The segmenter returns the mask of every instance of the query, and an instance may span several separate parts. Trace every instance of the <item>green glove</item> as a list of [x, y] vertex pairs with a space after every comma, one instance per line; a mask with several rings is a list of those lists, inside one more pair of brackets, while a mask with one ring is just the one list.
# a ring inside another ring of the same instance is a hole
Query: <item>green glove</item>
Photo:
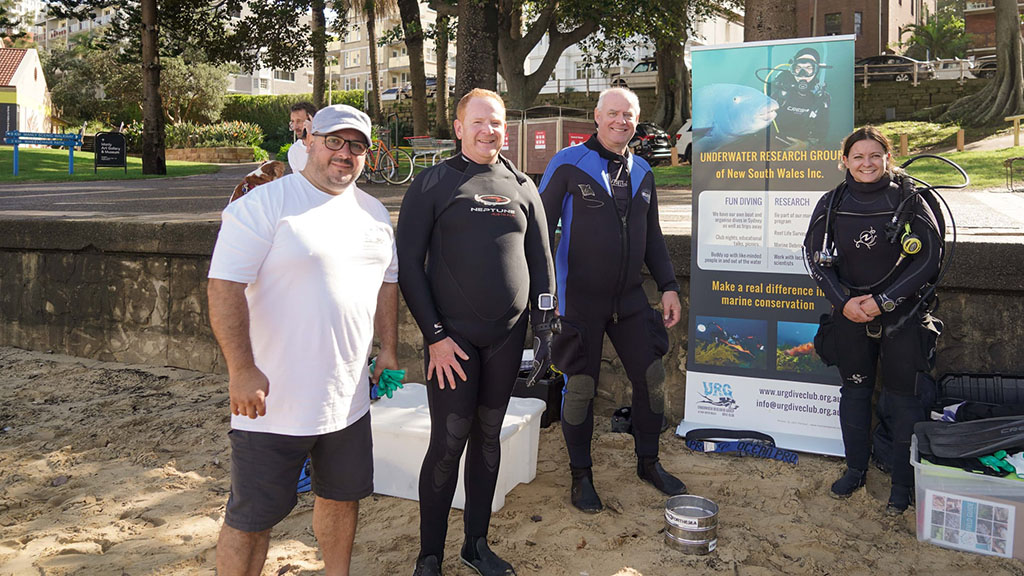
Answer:
[[[385, 395], [390, 399], [397, 389], [404, 388], [403, 383], [406, 372], [405, 370], [400, 370], [384, 369], [381, 374], [377, 384], [371, 392], [371, 397], [378, 398]], [[370, 371], [372, 374], [375, 370], [376, 358], [370, 363]]]
[[1015, 469], [1011, 464], [1002, 459], [1007, 455], [1005, 451], [999, 451], [993, 455], [980, 457], [978, 458], [981, 463], [995, 470], [1010, 473], [1014, 473]]

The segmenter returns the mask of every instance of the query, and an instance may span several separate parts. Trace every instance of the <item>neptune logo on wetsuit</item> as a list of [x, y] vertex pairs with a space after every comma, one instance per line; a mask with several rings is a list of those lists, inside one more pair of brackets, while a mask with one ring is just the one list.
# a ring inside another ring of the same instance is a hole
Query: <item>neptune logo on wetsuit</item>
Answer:
[[476, 202], [485, 206], [500, 206], [509, 204], [512, 200], [508, 197], [496, 194], [477, 194], [473, 197]]
[[643, 188], [640, 193], [645, 202], [650, 203], [651, 194], [651, 190], [648, 188]]

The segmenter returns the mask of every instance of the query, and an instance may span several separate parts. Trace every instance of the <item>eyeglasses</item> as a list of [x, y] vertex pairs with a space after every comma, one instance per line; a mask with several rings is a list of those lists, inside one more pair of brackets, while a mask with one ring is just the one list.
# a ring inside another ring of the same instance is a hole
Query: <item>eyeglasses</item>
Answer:
[[367, 153], [369, 146], [362, 141], [354, 140], [348, 140], [337, 136], [329, 135], [316, 135], [323, 137], [325, 141], [325, 145], [329, 150], [336, 151], [341, 151], [348, 143], [349, 152], [356, 156], [361, 156]]

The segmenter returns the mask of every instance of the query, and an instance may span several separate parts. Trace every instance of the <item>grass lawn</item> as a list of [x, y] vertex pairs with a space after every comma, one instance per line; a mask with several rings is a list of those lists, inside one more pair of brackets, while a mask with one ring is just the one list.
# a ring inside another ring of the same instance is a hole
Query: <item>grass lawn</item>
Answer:
[[[942, 156], [960, 165], [968, 174], [970, 178], [969, 189], [1006, 189], [1004, 160], [1010, 158], [1024, 155], [1024, 147], [990, 151], [971, 151], [947, 153]], [[926, 158], [915, 162], [908, 170], [910, 174], [933, 185], [949, 184], [953, 185], [963, 183], [962, 177], [950, 166], [938, 160]], [[896, 158], [896, 164], [901, 164], [906, 158]]]
[[0, 149], [0, 184], [19, 182], [118, 180], [185, 176], [217, 172], [219, 168], [213, 164], [177, 161], [167, 161], [167, 176], [142, 175], [142, 163], [140, 158], [127, 157], [128, 169], [126, 174], [123, 168], [99, 168], [95, 175], [93, 166], [94, 158], [93, 153], [76, 151], [74, 155], [75, 174], [68, 175], [68, 149], [19, 148], [19, 175], [13, 176], [13, 147], [3, 145]]
[[691, 188], [691, 165], [684, 165], [676, 166], [665, 165], [652, 168], [655, 179], [655, 183], [658, 188]]

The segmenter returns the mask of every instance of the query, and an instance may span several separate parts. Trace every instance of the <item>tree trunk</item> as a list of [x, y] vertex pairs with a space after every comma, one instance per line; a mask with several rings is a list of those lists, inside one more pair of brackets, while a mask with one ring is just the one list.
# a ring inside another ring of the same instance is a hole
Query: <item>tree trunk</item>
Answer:
[[[574, 29], [564, 32], [559, 31], [553, 2], [531, 23], [524, 36], [524, 16], [521, 2], [502, 0], [498, 28], [498, 47], [502, 74], [507, 84], [506, 104], [508, 108], [524, 110], [532, 105], [540, 91], [547, 82], [565, 49], [589, 36], [598, 26], [592, 19], [582, 22]], [[525, 74], [525, 62], [528, 55], [547, 33], [548, 48], [538, 68], [531, 74]]]
[[1016, 0], [995, 0], [997, 71], [995, 76], [986, 87], [974, 94], [960, 99], [952, 104], [939, 121], [954, 122], [966, 125], [978, 126], [999, 123], [1005, 117], [1024, 113], [1024, 72], [1022, 72], [1022, 41], [1017, 4]]
[[796, 0], [744, 0], [744, 42], [793, 38], [797, 36], [796, 25]]
[[398, 0], [398, 5], [401, 17], [406, 47], [408, 51], [410, 68], [410, 81], [413, 93], [413, 126], [414, 136], [422, 136], [429, 135], [429, 128], [427, 112], [425, 75], [423, 54], [424, 34], [420, 17], [418, 0]]
[[457, 55], [457, 72], [455, 96], [456, 101], [475, 87], [497, 90], [498, 42], [498, 17], [497, 0], [461, 0], [459, 4], [457, 43], [459, 49]]
[[437, 138], [446, 139], [451, 139], [451, 126], [448, 111], [448, 48], [449, 44], [448, 37], [448, 29], [450, 25], [450, 18], [447, 14], [443, 14], [439, 11], [435, 26], [435, 46], [437, 54], [436, 71], [435, 114], [436, 128], [435, 133]]
[[366, 0], [364, 7], [366, 18], [367, 32], [369, 47], [369, 56], [371, 75], [370, 79], [372, 90], [368, 90], [367, 94], [369, 98], [368, 113], [374, 123], [380, 124], [382, 120], [381, 93], [383, 88], [380, 78], [375, 20], [376, 14], [374, 0]]
[[656, 107], [648, 116], [657, 124], [663, 127], [670, 135], [674, 135], [690, 115], [689, 90], [689, 77], [683, 56], [683, 47], [687, 39], [686, 22], [680, 21], [675, 32], [667, 37], [660, 37], [655, 40], [658, 71], [658, 85]]
[[311, 40], [313, 60], [313, 92], [312, 96], [314, 105], [319, 109], [325, 105], [325, 76], [326, 54], [326, 37], [325, 4], [324, 0], [312, 0], [311, 5], [312, 16], [311, 21]]
[[160, 69], [158, 49], [158, 15], [157, 0], [142, 0], [141, 7], [142, 39], [141, 43], [143, 76], [143, 139], [142, 154], [143, 174], [166, 175], [164, 115], [160, 93]]

